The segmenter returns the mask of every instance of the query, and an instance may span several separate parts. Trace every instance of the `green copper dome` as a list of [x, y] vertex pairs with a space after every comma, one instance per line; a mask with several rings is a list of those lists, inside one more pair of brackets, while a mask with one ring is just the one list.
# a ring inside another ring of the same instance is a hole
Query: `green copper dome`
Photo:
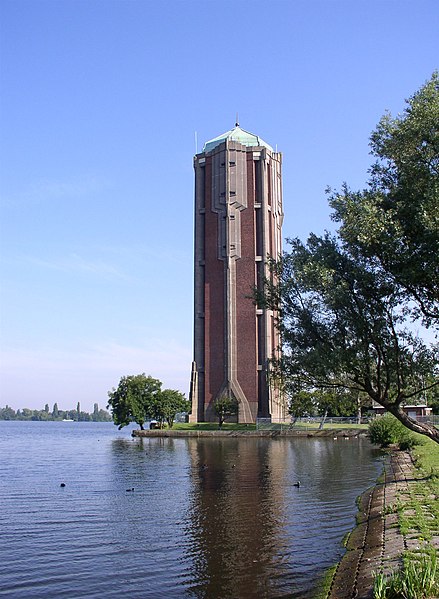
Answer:
[[273, 151], [270, 145], [265, 142], [258, 136], [240, 128], [239, 124], [235, 124], [237, 125], [231, 130], [205, 143], [203, 150], [204, 153], [209, 152], [222, 143], [227, 139], [230, 141], [235, 141], [246, 146], [262, 146], [267, 148], [271, 151]]

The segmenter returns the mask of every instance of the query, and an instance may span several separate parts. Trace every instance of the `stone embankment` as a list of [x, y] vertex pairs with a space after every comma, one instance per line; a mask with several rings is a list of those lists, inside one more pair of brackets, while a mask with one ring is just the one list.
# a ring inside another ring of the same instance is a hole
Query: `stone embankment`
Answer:
[[[414, 466], [409, 452], [395, 451], [390, 456], [385, 466], [382, 481], [362, 496], [360, 501], [357, 527], [351, 534], [347, 543], [347, 552], [338, 566], [327, 599], [371, 599], [373, 595], [373, 583], [375, 574], [382, 572], [387, 575], [402, 567], [403, 551], [420, 549], [419, 532], [413, 530], [404, 535], [399, 531], [398, 516], [394, 509], [399, 499], [409, 494], [411, 485], [420, 481], [414, 477]], [[432, 545], [439, 549], [439, 535], [432, 539]]]
[[357, 437], [361, 435], [366, 435], [365, 429], [327, 429], [319, 430], [307, 429], [261, 430], [180, 430], [166, 429], [140, 430], [137, 429], [132, 432], [132, 437], [171, 437], [175, 438], [192, 437], [257, 437], [266, 437], [270, 438], [281, 437], [312, 437], [316, 436], [323, 437]]

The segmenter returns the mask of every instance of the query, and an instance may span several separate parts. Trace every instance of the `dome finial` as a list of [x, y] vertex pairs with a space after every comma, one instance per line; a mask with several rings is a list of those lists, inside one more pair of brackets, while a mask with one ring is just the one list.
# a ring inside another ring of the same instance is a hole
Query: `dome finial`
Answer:
[[239, 123], [238, 112], [236, 114], [236, 118], [235, 127], [239, 127]]

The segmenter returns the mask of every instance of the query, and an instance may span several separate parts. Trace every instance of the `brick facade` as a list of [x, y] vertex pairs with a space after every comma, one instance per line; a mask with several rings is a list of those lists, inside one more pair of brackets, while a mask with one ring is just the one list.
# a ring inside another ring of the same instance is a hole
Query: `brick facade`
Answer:
[[267, 271], [267, 256], [277, 257], [281, 251], [282, 201], [281, 178], [281, 155], [251, 134], [244, 144], [232, 139], [235, 132], [247, 134], [237, 126], [223, 141], [206, 144], [205, 151], [194, 157], [195, 181], [194, 323], [194, 360], [192, 368], [191, 394], [192, 408], [191, 421], [198, 422], [216, 420], [212, 403], [223, 394], [234, 397], [238, 401], [239, 410], [237, 418], [238, 422], [254, 422], [257, 417], [280, 417], [283, 407], [279, 391], [267, 382], [269, 359], [279, 351], [279, 339], [273, 324], [273, 315], [270, 311], [257, 309], [252, 300], [252, 292]]

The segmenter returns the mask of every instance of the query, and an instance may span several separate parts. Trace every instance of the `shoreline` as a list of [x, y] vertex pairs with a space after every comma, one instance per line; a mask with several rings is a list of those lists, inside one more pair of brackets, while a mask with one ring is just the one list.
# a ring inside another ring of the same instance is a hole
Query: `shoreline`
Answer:
[[[358, 505], [357, 524], [349, 535], [346, 544], [346, 552], [336, 567], [326, 599], [372, 599], [375, 574], [389, 575], [401, 569], [403, 564], [403, 555], [405, 551], [422, 549], [423, 544], [415, 527], [407, 533], [401, 533], [399, 525], [399, 516], [395, 508], [401, 496], [409, 494], [411, 487], [422, 479], [418, 478], [411, 452], [392, 449], [385, 461], [383, 471], [376, 484], [359, 497]], [[439, 536], [434, 536], [431, 544], [439, 549]]]
[[367, 431], [363, 429], [343, 429], [330, 429], [316, 430], [308, 429], [300, 430], [296, 429], [290, 430], [253, 430], [249, 431], [243, 430], [184, 430], [162, 429], [142, 430], [138, 429], [132, 430], [131, 437], [170, 437], [175, 438], [196, 437], [215, 437], [219, 438], [230, 437], [276, 438], [279, 437], [333, 437], [356, 438], [360, 436], [367, 436]]
[[[399, 515], [396, 508], [401, 497], [409, 495], [414, 486], [422, 480], [422, 473], [418, 472], [410, 452], [393, 449], [385, 456], [382, 473], [375, 484], [359, 496], [356, 524], [349, 534], [345, 543], [346, 552], [338, 564], [334, 564], [334, 570], [328, 581], [328, 586], [317, 595], [323, 599], [373, 599], [374, 578], [379, 573], [390, 575], [402, 568], [404, 552], [412, 550], [417, 551], [425, 546], [415, 525], [409, 532], [401, 532], [399, 524]], [[367, 436], [365, 429], [342, 429], [265, 431], [175, 430], [132, 431], [132, 437], [159, 437], [190, 438], [209, 437], [213, 438], [238, 437], [260, 438], [323, 437], [355, 438]], [[439, 535], [434, 534], [430, 544], [439, 550]]]

